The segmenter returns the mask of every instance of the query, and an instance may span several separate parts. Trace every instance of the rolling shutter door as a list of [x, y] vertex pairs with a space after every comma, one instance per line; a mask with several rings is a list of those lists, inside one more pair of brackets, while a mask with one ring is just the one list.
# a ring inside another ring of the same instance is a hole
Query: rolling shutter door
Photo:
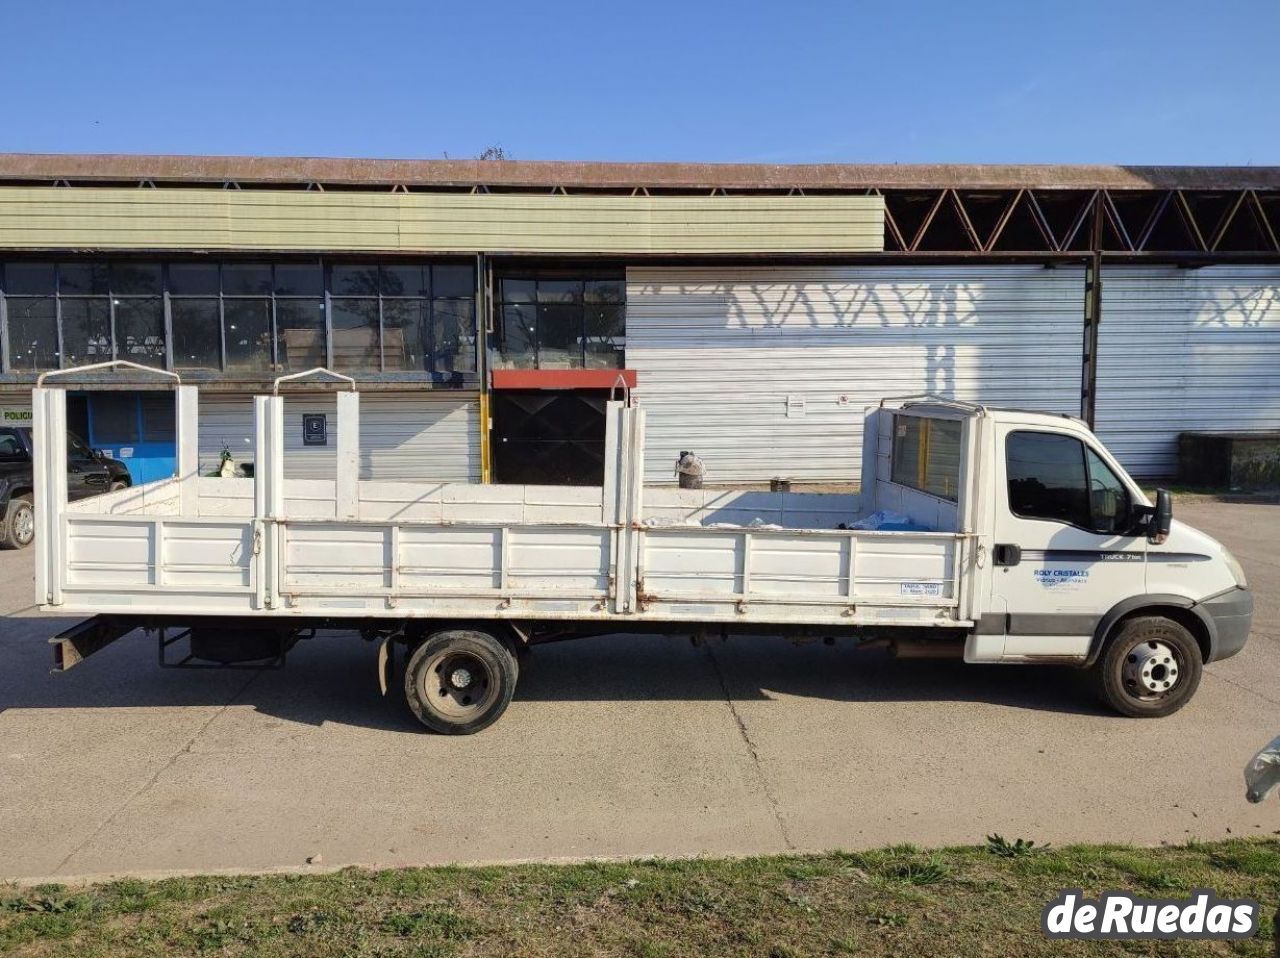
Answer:
[[[360, 478], [479, 482], [478, 401], [474, 394], [438, 396], [402, 396], [361, 393]], [[336, 402], [329, 393], [285, 398], [285, 472], [289, 478], [333, 478], [335, 468], [336, 432]], [[247, 397], [204, 394], [200, 398], [199, 454], [201, 474], [208, 474], [217, 466], [224, 443], [238, 461], [252, 461], [253, 401]], [[302, 414], [319, 412], [328, 416], [329, 437], [327, 446], [304, 446], [302, 439]]]
[[1245, 432], [1280, 429], [1280, 268], [1269, 266], [1218, 266], [1195, 269], [1168, 267], [1104, 267], [1097, 381], [1096, 431], [1121, 462], [1136, 476], [1166, 477], [1177, 474], [1177, 435], [1184, 431]]
[[709, 483], [786, 477], [801, 481], [852, 481], [859, 476], [863, 411], [883, 398], [920, 393], [1075, 414], [1079, 414], [1084, 291], [1082, 267], [988, 266], [633, 268], [627, 274], [627, 366], [638, 371], [637, 399], [647, 409], [647, 480], [673, 482], [672, 466], [680, 450], [694, 450], [706, 460]]

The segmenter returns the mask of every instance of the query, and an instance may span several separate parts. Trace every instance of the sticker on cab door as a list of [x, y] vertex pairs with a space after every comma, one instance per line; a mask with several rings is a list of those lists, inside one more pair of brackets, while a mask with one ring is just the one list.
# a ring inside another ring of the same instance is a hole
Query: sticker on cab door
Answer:
[[1066, 568], [1043, 568], [1034, 571], [1034, 578], [1042, 587], [1056, 591], [1074, 591], [1080, 588], [1090, 578], [1088, 569]]
[[941, 596], [942, 592], [942, 584], [938, 582], [902, 582], [900, 585], [900, 595], [905, 596]]

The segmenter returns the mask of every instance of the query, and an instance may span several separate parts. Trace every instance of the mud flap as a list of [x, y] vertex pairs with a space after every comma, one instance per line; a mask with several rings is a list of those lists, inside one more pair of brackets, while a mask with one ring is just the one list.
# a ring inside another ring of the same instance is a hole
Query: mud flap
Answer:
[[377, 665], [378, 677], [381, 694], [386, 697], [393, 676], [394, 668], [394, 652], [392, 646], [392, 635], [383, 639], [378, 648]]

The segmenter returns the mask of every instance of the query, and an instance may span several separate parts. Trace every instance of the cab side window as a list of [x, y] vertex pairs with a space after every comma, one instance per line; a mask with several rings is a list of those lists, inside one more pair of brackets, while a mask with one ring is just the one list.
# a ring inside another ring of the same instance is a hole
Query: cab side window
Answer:
[[1120, 534], [1126, 531], [1131, 513], [1129, 492], [1119, 478], [1093, 450], [1086, 448], [1086, 464], [1090, 486], [1089, 496], [1093, 530], [1105, 533]]
[[1009, 507], [1019, 517], [1054, 521], [1105, 534], [1117, 534], [1124, 531], [1130, 512], [1128, 491], [1114, 472], [1080, 440], [1066, 435], [1025, 431], [1010, 433], [1006, 443], [1006, 459]]

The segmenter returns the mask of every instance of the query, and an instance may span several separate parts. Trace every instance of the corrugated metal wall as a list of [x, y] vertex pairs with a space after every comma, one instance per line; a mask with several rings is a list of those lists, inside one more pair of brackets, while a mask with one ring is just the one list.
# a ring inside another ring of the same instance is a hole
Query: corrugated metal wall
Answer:
[[[465, 481], [480, 481], [478, 399], [474, 394], [430, 396], [371, 395], [364, 392], [360, 402], [361, 426], [360, 475], [362, 479]], [[286, 421], [285, 425], [286, 475], [292, 478], [333, 478], [335, 467], [336, 433], [336, 402], [331, 395], [286, 397]], [[202, 394], [200, 398], [199, 454], [201, 474], [209, 474], [217, 467], [224, 444], [238, 461], [252, 461], [253, 411], [251, 397]], [[302, 439], [302, 414], [327, 413], [329, 434], [327, 446], [304, 446]]]
[[256, 190], [0, 187], [0, 248], [439, 251], [636, 252], [864, 252], [884, 249], [884, 200], [878, 196], [647, 196], [337, 192]]
[[709, 268], [633, 268], [628, 270], [626, 364], [638, 372], [637, 397], [648, 411], [647, 468], [649, 481], [672, 481], [672, 464], [680, 450], [694, 450], [707, 461], [709, 482], [787, 477], [811, 481], [851, 481], [859, 475], [862, 411], [882, 397], [924, 392], [993, 403], [1079, 414], [1084, 290], [1082, 267], [980, 266]]
[[1240, 265], [1184, 269], [1173, 267], [1112, 267], [1104, 269], [1095, 418], [1097, 432], [1120, 461], [1135, 475], [1166, 477], [1177, 474], [1177, 433], [1184, 431], [1251, 431], [1280, 429], [1280, 267]]

